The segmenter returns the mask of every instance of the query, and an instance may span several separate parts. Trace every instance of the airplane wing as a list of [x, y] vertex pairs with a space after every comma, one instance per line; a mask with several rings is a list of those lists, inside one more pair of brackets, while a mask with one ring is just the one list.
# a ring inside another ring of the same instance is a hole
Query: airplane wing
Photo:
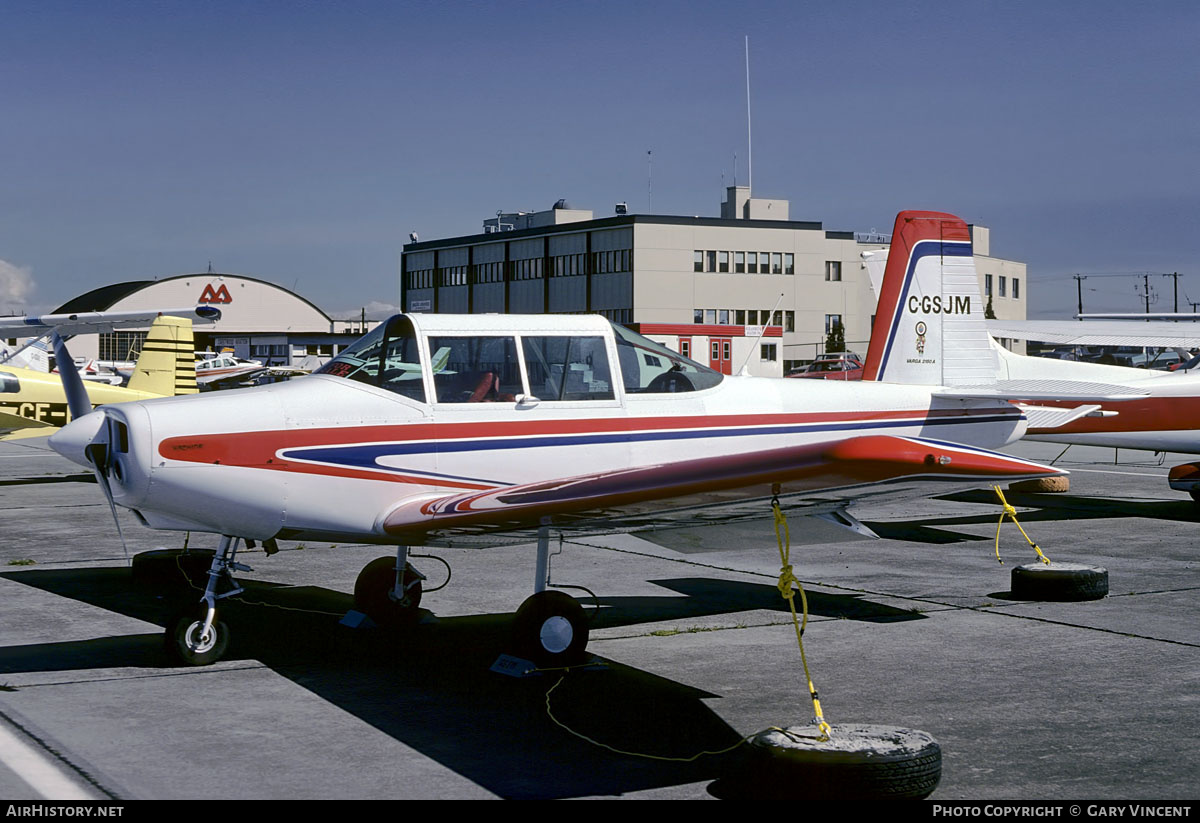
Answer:
[[211, 388], [228, 385], [234, 385], [249, 381], [271, 370], [269, 366], [252, 367], [236, 372], [217, 375], [203, 375], [198, 372], [196, 380], [199, 385]]
[[476, 538], [504, 531], [507, 538], [529, 540], [541, 525], [564, 531], [596, 533], [623, 532], [764, 517], [774, 496], [784, 508], [815, 515], [843, 511], [851, 505], [927, 496], [1033, 477], [1059, 476], [1065, 472], [999, 453], [930, 440], [873, 434], [839, 441], [578, 476], [483, 491], [405, 500], [383, 514], [376, 525], [382, 532], [413, 544], [467, 546]]
[[1117, 320], [1054, 321], [989, 320], [987, 324], [988, 331], [992, 336], [1066, 345], [1097, 346], [1150, 346], [1195, 348], [1200, 345], [1200, 323], [1188, 322]]
[[47, 423], [8, 412], [0, 410], [0, 436], [5, 435], [17, 430], [41, 428], [56, 428], [53, 424]]
[[62, 337], [83, 333], [108, 333], [118, 328], [146, 326], [162, 315], [167, 315], [190, 319], [195, 323], [210, 323], [220, 319], [221, 313], [219, 309], [205, 305], [184, 308], [149, 311], [95, 312], [83, 312], [71, 314], [52, 314], [37, 316], [12, 316], [0, 317], [0, 336], [18, 336], [22, 337], [42, 335], [57, 330]]

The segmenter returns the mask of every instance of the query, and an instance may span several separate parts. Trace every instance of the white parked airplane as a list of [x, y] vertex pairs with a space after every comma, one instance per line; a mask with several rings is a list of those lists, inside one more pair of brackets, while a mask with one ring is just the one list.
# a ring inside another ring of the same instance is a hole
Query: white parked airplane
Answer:
[[[313, 539], [395, 545], [396, 553], [367, 564], [354, 587], [357, 607], [382, 623], [416, 612], [421, 576], [406, 563], [408, 546], [493, 544], [501, 533], [538, 541], [533, 595], [520, 607], [515, 625], [521, 652], [541, 662], [572, 660], [583, 651], [588, 629], [578, 601], [547, 587], [550, 532], [624, 531], [764, 516], [774, 500], [793, 513], [817, 515], [870, 534], [847, 510], [855, 504], [933, 494], [1065, 472], [991, 451], [1025, 434], [1025, 414], [1006, 400], [942, 387], [724, 376], [597, 316], [413, 315], [394, 316], [304, 380], [236, 391], [126, 404], [82, 416], [50, 440], [54, 449], [81, 465], [92, 466], [110, 501], [135, 511], [149, 527], [221, 534], [205, 594], [167, 626], [167, 648], [184, 663], [205, 664], [221, 657], [229, 631], [217, 617], [216, 601], [238, 589], [230, 574], [240, 540]], [[947, 226], [940, 216], [919, 223], [940, 245]], [[911, 348], [911, 329], [887, 328], [882, 333]], [[913, 262], [920, 272], [941, 267], [942, 258], [925, 256]], [[938, 332], [931, 315], [926, 346]], [[962, 357], [955, 370], [976, 368]]]
[[[1026, 440], [1200, 454], [1200, 368], [1183, 368], [1173, 372], [1018, 355], [997, 344], [989, 334], [989, 328], [1007, 336], [1094, 343], [1185, 345], [1200, 341], [1195, 324], [1180, 323], [1151, 324], [1106, 320], [1101, 324], [1074, 321], [1018, 323], [983, 319], [983, 302], [969, 244], [963, 247], [957, 267], [919, 277], [891, 264], [891, 257], [906, 250], [910, 241], [900, 235], [899, 221], [890, 251], [864, 254], [879, 296], [875, 330], [864, 371], [864, 379], [896, 383], [922, 384], [938, 378], [937, 370], [909, 351], [897, 358], [890, 337], [878, 335], [882, 317], [911, 348], [914, 332], [923, 322], [920, 309], [927, 306], [954, 326], [943, 334], [947, 364], [969, 352], [978, 367], [969, 378], [981, 396], [1004, 396], [1021, 403], [1029, 419]], [[1169, 479], [1171, 487], [1188, 493], [1200, 503], [1200, 462], [1173, 467]], [[963, 382], [948, 373], [945, 383]]]

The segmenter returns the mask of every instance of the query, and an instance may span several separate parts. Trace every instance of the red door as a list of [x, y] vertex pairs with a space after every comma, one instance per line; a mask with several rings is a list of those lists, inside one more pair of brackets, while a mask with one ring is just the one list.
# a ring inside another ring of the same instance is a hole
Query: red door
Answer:
[[731, 351], [731, 338], [710, 338], [710, 367], [716, 371], [728, 375], [732, 374]]

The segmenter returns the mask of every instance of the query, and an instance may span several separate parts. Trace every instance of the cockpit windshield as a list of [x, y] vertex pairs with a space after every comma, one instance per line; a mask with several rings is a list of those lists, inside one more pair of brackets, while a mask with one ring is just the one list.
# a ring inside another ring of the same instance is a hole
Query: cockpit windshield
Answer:
[[685, 357], [658, 343], [613, 323], [625, 392], [633, 394], [647, 394], [700, 391], [718, 385], [723, 378], [722, 374]]
[[381, 387], [421, 402], [426, 402], [417, 337], [411, 321], [403, 315], [396, 315], [348, 347], [315, 372], [358, 381]]

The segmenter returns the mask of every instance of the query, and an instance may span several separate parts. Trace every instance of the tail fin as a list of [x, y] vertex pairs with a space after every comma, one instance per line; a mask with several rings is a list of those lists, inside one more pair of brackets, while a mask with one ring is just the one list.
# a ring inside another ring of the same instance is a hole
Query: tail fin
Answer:
[[191, 320], [168, 316], [160, 316], [153, 323], [148, 333], [139, 358], [129, 382], [128, 388], [166, 396], [197, 393], [194, 338]]
[[984, 307], [975, 268], [969, 226], [957, 216], [937, 212], [907, 211], [898, 214], [881, 287], [863, 379], [875, 381], [948, 386], [994, 381], [998, 375], [998, 363], [987, 332]]

